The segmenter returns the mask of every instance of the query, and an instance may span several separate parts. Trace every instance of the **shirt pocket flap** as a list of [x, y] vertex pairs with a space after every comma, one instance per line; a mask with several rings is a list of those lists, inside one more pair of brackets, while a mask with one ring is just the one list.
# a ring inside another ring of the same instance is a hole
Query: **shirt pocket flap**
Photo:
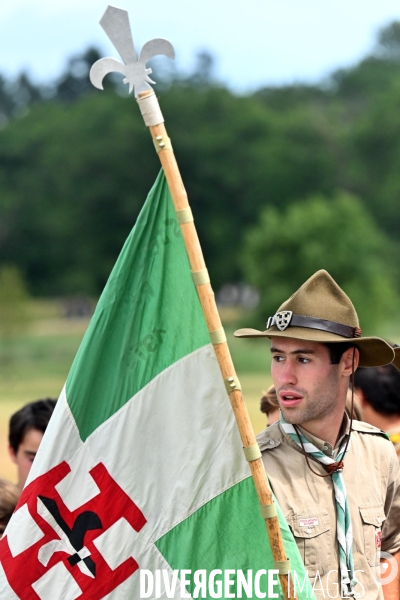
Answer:
[[295, 537], [308, 539], [313, 538], [325, 532], [329, 531], [330, 527], [330, 523], [329, 514], [324, 511], [314, 511], [311, 513], [301, 513], [287, 515], [286, 518], [292, 530]]
[[366, 524], [372, 525], [376, 527], [381, 527], [386, 518], [383, 508], [381, 506], [377, 505], [378, 506], [359, 507], [360, 512], [363, 522]]

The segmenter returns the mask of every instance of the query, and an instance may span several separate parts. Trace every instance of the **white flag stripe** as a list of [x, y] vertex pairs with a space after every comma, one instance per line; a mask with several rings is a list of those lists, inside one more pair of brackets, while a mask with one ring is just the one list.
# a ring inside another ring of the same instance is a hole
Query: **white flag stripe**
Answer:
[[[117, 482], [142, 510], [148, 522], [138, 535], [144, 546], [156, 540], [211, 499], [250, 475], [248, 464], [244, 458], [242, 446], [230, 404], [218, 365], [213, 347], [208, 345], [179, 361], [155, 378], [115, 415], [98, 428], [87, 441], [92, 455], [103, 462]], [[121, 439], [130, 445], [121, 453]], [[230, 460], [226, 460], [226, 447], [232, 448]], [[149, 474], [157, 473], [157, 479]], [[155, 454], [155, 445], [159, 450]]]
[[[102, 425], [83, 443], [66, 400], [65, 388], [60, 397], [54, 415], [44, 436], [40, 450], [41, 460], [35, 461], [29, 480], [33, 480], [66, 459], [72, 470], [69, 477], [75, 489], [86, 484], [89, 469], [94, 464], [102, 462], [116, 481], [143, 513], [148, 523], [136, 534], [131, 554], [138, 561], [140, 568], [152, 570], [170, 568], [152, 543], [210, 500], [251, 475], [243, 454], [242, 446], [233, 414], [212, 345], [210, 344], [185, 357], [161, 373]], [[107, 600], [128, 600], [139, 595], [139, 570], [107, 596]], [[14, 600], [13, 592], [7, 590], [3, 600]], [[68, 487], [61, 484], [57, 486], [64, 498]], [[226, 461], [226, 446], [231, 449], [231, 460]], [[181, 598], [179, 584], [174, 598]], [[83, 464], [87, 469], [79, 469]]]
[[[34, 474], [34, 478], [65, 459], [72, 465], [81, 463], [74, 456], [75, 452], [81, 456], [83, 465], [88, 462], [84, 454], [89, 453], [91, 461], [104, 463], [110, 474], [142, 511], [147, 522], [135, 539], [135, 555], [136, 561], [148, 546], [207, 502], [233, 485], [250, 476], [248, 464], [244, 458], [240, 438], [212, 345], [210, 344], [185, 357], [158, 375], [115, 414], [93, 432], [82, 447], [75, 424], [71, 425], [71, 413], [63, 392], [56, 408], [56, 418], [51, 420], [44, 437], [44, 446], [53, 448], [52, 453], [47, 452]], [[226, 460], [226, 447], [232, 448], [232, 438], [237, 440], [229, 461]], [[79, 476], [85, 484], [85, 473], [81, 471], [74, 485], [79, 487]]]

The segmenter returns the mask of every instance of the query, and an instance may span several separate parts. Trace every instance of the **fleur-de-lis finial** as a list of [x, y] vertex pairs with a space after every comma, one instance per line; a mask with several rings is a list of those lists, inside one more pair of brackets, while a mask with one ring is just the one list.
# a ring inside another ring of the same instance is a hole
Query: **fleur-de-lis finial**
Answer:
[[151, 69], [146, 67], [146, 62], [157, 55], [164, 55], [171, 59], [175, 58], [174, 48], [169, 41], [161, 38], [151, 40], [144, 44], [138, 58], [134, 47], [127, 11], [109, 5], [100, 21], [101, 25], [124, 61], [123, 63], [113, 58], [103, 58], [94, 63], [90, 71], [90, 80], [95, 87], [102, 90], [104, 77], [111, 72], [119, 72], [125, 76], [124, 83], [129, 83], [129, 94], [134, 88], [136, 97], [141, 92], [151, 89], [150, 83], [156, 83], [150, 79]]

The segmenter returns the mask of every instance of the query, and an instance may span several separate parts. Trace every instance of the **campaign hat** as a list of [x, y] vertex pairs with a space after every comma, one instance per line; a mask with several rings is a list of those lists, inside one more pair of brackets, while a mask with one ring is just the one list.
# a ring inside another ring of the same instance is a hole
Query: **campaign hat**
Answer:
[[394, 358], [393, 348], [385, 341], [378, 337], [363, 337], [356, 311], [350, 299], [326, 270], [319, 270], [306, 281], [292, 296], [281, 305], [275, 315], [268, 319], [265, 331], [247, 328], [237, 330], [234, 335], [241, 338], [272, 337], [282, 337], [322, 343], [340, 343], [347, 342], [352, 346], [358, 347], [360, 357], [359, 366], [366, 367], [382, 366], [391, 362]]
[[399, 346], [395, 346], [394, 349], [394, 353], [395, 355], [393, 360], [393, 364], [400, 370], [400, 348]]

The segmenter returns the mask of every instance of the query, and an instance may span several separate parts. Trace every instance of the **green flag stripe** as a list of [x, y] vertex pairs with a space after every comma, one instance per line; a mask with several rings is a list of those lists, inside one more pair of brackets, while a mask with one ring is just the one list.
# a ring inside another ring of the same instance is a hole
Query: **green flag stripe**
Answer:
[[[156, 546], [173, 569], [188, 569], [193, 572], [204, 568], [208, 575], [214, 569], [231, 569], [236, 571], [241, 569], [246, 576], [248, 569], [252, 569], [254, 578], [256, 571], [263, 569], [273, 569], [273, 557], [264, 522], [261, 516], [257, 497], [252, 479], [249, 477], [213, 499], [158, 540]], [[279, 518], [286, 554], [290, 558], [292, 573], [296, 571], [296, 577], [301, 586], [305, 580], [303, 591], [297, 590], [297, 599], [314, 598], [304, 565], [293, 537], [278, 505]], [[267, 579], [264, 575], [260, 580], [260, 590], [267, 593]], [[193, 594], [195, 585], [191, 585], [186, 589]], [[280, 589], [279, 585], [274, 588], [275, 593]], [[236, 583], [230, 591], [236, 591]], [[256, 598], [253, 588], [252, 598]], [[231, 579], [236, 580], [236, 576], [232, 575]]]
[[209, 335], [193, 281], [183, 240], [165, 178], [161, 171], [152, 189], [133, 229], [125, 244], [104, 290], [70, 371], [66, 384], [68, 402], [83, 441], [102, 423], [117, 411], [158, 374], [181, 358], [210, 342]]

